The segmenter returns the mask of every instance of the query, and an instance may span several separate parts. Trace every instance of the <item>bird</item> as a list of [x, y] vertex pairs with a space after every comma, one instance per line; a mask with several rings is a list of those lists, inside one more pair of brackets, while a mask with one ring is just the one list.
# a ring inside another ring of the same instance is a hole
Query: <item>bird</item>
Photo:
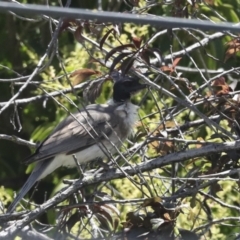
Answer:
[[141, 84], [137, 78], [129, 76], [125, 76], [113, 74], [114, 85], [113, 86], [113, 98], [105, 104], [90, 104], [83, 109], [66, 117], [63, 121], [59, 123], [50, 135], [40, 144], [34, 153], [25, 159], [25, 164], [36, 163], [35, 167], [16, 197], [7, 209], [7, 213], [13, 212], [17, 205], [33, 186], [35, 183], [44, 178], [60, 167], [72, 167], [76, 166], [76, 159], [80, 165], [99, 158], [106, 158], [110, 153], [114, 154], [131, 132], [138, 117], [138, 106], [131, 103], [130, 96], [136, 93], [147, 87], [146, 84]]

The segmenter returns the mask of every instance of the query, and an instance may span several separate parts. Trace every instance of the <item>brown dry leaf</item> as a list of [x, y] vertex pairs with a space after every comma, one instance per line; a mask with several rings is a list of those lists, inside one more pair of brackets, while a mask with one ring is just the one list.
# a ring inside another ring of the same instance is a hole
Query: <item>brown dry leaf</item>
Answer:
[[172, 64], [173, 65], [166, 66], [162, 66], [160, 69], [164, 72], [170, 72], [170, 75], [174, 72], [176, 67], [182, 58], [180, 57], [175, 59], [174, 60]]
[[84, 39], [82, 36], [82, 30], [83, 30], [82, 26], [80, 26], [75, 30], [74, 35], [75, 39], [80, 43], [83, 43]]
[[[197, 140], [198, 141], [204, 142], [204, 139], [202, 137], [198, 137]], [[202, 146], [202, 144], [200, 143], [198, 144], [196, 144], [196, 148], [201, 148]]]
[[137, 49], [139, 49], [141, 47], [142, 39], [143, 38], [137, 37], [133, 37], [132, 35], [132, 41]]
[[133, 44], [123, 44], [125, 45], [118, 46], [112, 49], [106, 54], [105, 58], [105, 62], [107, 62], [109, 58], [113, 56], [113, 54], [115, 54], [117, 52], [121, 52], [129, 48], [131, 48], [135, 49], [135, 45]]
[[171, 72], [171, 67], [167, 66], [163, 66], [159, 69], [161, 69], [161, 71], [166, 72]]
[[139, 56], [148, 64], [146, 65], [150, 65], [150, 63], [149, 50], [147, 49], [143, 49], [140, 53], [140, 55]]
[[172, 68], [175, 69], [175, 68], [178, 64], [182, 58], [183, 57], [177, 57], [179, 58], [175, 58], [172, 65]]
[[61, 33], [69, 27], [71, 27], [75, 22], [76, 24], [76, 20], [74, 19], [69, 18], [65, 18], [63, 21], [59, 31], [59, 33]]
[[230, 93], [228, 92], [232, 92], [232, 90], [230, 86], [225, 82], [225, 78], [223, 77], [219, 77], [221, 78], [218, 78], [212, 82], [211, 86], [213, 87], [214, 93], [214, 94], [218, 96], [221, 95], [225, 95]]
[[211, 86], [221, 86], [226, 85], [225, 78], [224, 77], [220, 77], [218, 78], [212, 82]]
[[233, 100], [234, 101], [229, 100], [229, 102], [226, 102], [223, 107], [223, 112], [229, 115], [230, 115], [234, 116], [232, 117], [235, 118], [235, 114], [239, 112], [239, 104]]
[[154, 141], [150, 143], [149, 146], [153, 147], [157, 154], [159, 152], [160, 144], [160, 142], [158, 141]]
[[164, 142], [166, 143], [166, 144], [169, 148], [172, 147], [173, 147], [173, 142], [169, 141]]
[[151, 198], [145, 199], [141, 206], [141, 207], [145, 207], [154, 205], [156, 203], [161, 203], [162, 201], [163, 200], [159, 197], [155, 197]]
[[174, 144], [171, 142], [170, 141], [162, 142], [155, 140], [157, 141], [154, 141], [148, 144], [152, 147], [153, 147], [156, 152], [157, 153], [161, 153], [161, 155], [164, 155], [168, 153], [173, 150]]
[[[162, 124], [157, 128], [160, 130], [168, 128], [172, 128], [176, 127], [176, 123], [173, 121], [168, 121], [166, 122], [164, 123], [166, 124]], [[159, 134], [158, 130], [157, 133]]]
[[228, 47], [227, 52], [226, 50], [225, 57], [224, 62], [225, 62], [231, 57], [234, 55], [236, 55], [236, 53], [240, 51], [240, 37], [236, 37], [238, 38], [235, 38], [227, 43]]
[[71, 78], [75, 78], [73, 80], [73, 86], [74, 86], [82, 82], [88, 78], [89, 77], [93, 75], [100, 74], [100, 73], [101, 72], [90, 69], [87, 69], [87, 68], [85, 69], [79, 69], [74, 71], [70, 76]]
[[169, 141], [166, 141], [163, 146], [161, 150], [162, 153], [166, 153], [172, 150], [174, 146], [173, 142]]
[[163, 215], [165, 220], [170, 221], [172, 221], [171, 217], [170, 217], [169, 213], [164, 213]]
[[93, 64], [104, 66], [102, 67], [107, 67], [105, 66], [107, 65], [103, 64], [102, 59], [92, 58], [94, 57], [90, 58], [90, 61], [89, 59], [88, 64], [95, 63]]
[[102, 38], [100, 41], [99, 46], [100, 46], [100, 50], [102, 50], [103, 45], [110, 34], [111, 33], [115, 31], [115, 30], [116, 29], [112, 28], [108, 31], [107, 32]]

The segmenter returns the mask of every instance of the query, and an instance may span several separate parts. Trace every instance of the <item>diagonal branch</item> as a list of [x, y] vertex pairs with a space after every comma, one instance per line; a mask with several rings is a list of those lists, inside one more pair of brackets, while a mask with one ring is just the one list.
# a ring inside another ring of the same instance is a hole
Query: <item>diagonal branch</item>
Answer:
[[[74, 180], [73, 184], [62, 190], [52, 198], [47, 201], [38, 207], [34, 210], [26, 214], [23, 219], [17, 221], [13, 224], [0, 232], [0, 238], [3, 238], [15, 235], [19, 230], [33, 221], [47, 210], [58, 204], [66, 199], [75, 192], [90, 185], [96, 184], [101, 182], [108, 181], [115, 179], [124, 178], [126, 173], [130, 175], [134, 175], [139, 173], [163, 167], [169, 164], [187, 161], [187, 160], [208, 155], [211, 154], [229, 151], [232, 150], [240, 150], [240, 141], [235, 142], [215, 143], [197, 149], [193, 149], [186, 151], [173, 153], [168, 155], [156, 158], [147, 162], [142, 163], [131, 167], [130, 166], [121, 168], [123, 171], [117, 170], [110, 170], [101, 174], [97, 174], [96, 176], [88, 176], [81, 180]], [[2, 216], [6, 218], [6, 215]]]

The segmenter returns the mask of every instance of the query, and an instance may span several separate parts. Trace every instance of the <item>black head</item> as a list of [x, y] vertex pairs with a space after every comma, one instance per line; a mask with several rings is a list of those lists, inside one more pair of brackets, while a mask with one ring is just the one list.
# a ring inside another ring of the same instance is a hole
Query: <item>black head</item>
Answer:
[[136, 93], [142, 89], [146, 88], [146, 86], [145, 84], [141, 84], [139, 83], [139, 79], [137, 79], [129, 77], [123, 77], [117, 81], [115, 81], [113, 88], [113, 100], [116, 102], [123, 102], [130, 99], [131, 95], [132, 95], [135, 93]]

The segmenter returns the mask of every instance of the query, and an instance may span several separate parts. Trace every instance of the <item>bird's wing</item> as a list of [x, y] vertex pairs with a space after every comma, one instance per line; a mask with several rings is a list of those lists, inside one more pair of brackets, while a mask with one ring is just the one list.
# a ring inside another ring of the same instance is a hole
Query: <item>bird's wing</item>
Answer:
[[26, 161], [26, 163], [30, 163], [43, 160], [54, 156], [62, 153], [69, 154], [73, 154], [81, 150], [89, 147], [103, 139], [104, 135], [109, 136], [117, 124], [117, 120], [114, 116], [114, 111], [113, 106], [103, 105], [98, 105], [94, 104], [88, 106], [85, 110], [74, 114], [74, 117], [70, 115], [62, 122], [61, 122], [49, 136], [48, 138], [44, 140], [34, 154], [29, 157]]

